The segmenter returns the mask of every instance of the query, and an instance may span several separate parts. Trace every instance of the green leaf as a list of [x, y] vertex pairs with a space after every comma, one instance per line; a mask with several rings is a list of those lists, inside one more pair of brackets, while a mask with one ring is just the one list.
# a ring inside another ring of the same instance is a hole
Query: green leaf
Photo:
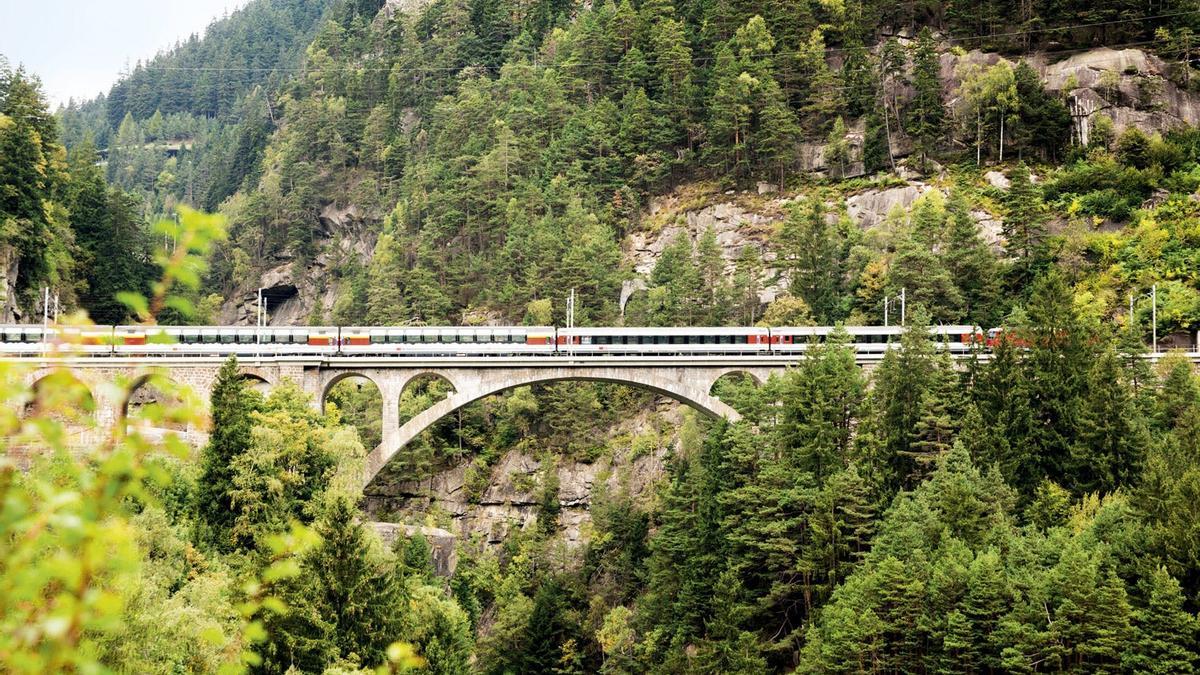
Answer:
[[140, 318], [145, 320], [149, 315], [149, 304], [145, 297], [137, 293], [125, 291], [116, 294], [116, 300], [126, 306], [132, 312]]

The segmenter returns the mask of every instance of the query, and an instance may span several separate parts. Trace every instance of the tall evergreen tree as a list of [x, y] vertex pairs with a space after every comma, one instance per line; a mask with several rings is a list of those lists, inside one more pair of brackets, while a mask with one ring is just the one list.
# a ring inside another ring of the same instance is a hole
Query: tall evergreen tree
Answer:
[[781, 244], [787, 265], [791, 272], [791, 286], [793, 295], [803, 299], [813, 313], [815, 320], [821, 324], [829, 324], [841, 319], [840, 292], [843, 281], [843, 244], [835, 227], [827, 222], [824, 205], [819, 197], [813, 197], [790, 207], [787, 219], [780, 234]]
[[1200, 627], [1195, 616], [1183, 609], [1184, 597], [1179, 584], [1165, 569], [1159, 568], [1152, 571], [1145, 583], [1148, 599], [1146, 606], [1133, 612], [1134, 637], [1122, 657], [1122, 666], [1129, 671], [1160, 674], [1175, 673], [1184, 674], [1194, 672], [1200, 656], [1197, 652], [1197, 632]]
[[912, 85], [914, 94], [909, 106], [909, 115], [910, 119], [907, 130], [915, 141], [922, 163], [927, 162], [931, 154], [936, 151], [942, 139], [945, 125], [945, 110], [941, 93], [940, 64], [932, 31], [926, 26], [918, 35], [913, 48], [913, 64]]
[[199, 540], [221, 551], [231, 550], [234, 544], [231, 532], [235, 517], [231, 494], [234, 490], [235, 460], [249, 449], [251, 440], [251, 413], [255, 407], [254, 398], [238, 370], [237, 358], [231, 356], [222, 366], [213, 387], [210, 406], [212, 429], [208, 443], [201, 453], [201, 471], [196, 499]]

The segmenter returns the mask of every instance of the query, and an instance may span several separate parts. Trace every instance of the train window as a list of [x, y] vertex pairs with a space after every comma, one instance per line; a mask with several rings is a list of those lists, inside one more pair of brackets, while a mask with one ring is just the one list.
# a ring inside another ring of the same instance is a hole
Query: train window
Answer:
[[391, 334], [386, 336], [386, 341], [391, 344], [398, 344], [404, 342], [404, 336], [401, 334]]
[[370, 336], [370, 344], [384, 344], [386, 340], [386, 335], [380, 335], [376, 334]]
[[476, 338], [474, 334], [468, 333], [463, 333], [456, 336], [459, 343], [472, 343], [476, 342]]
[[220, 335], [220, 342], [224, 344], [230, 344], [234, 342], [236, 336], [231, 333], [225, 333]]
[[242, 333], [237, 336], [238, 342], [244, 344], [253, 343], [255, 340], [255, 335], [251, 333]]

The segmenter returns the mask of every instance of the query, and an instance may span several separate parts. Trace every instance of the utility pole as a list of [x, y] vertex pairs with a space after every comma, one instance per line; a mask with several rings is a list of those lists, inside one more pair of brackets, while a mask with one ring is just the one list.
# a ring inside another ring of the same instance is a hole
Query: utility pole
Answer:
[[48, 338], [49, 308], [49, 286], [44, 287], [43, 300], [43, 322], [42, 341], [43, 357], [45, 357]]
[[885, 296], [883, 301], [884, 307], [884, 327], [889, 327], [889, 307], [891, 302], [898, 300], [900, 304], [901, 317], [901, 326], [904, 326], [906, 322], [906, 289], [902, 288], [900, 294], [894, 297], [890, 296]]
[[567, 314], [566, 318], [567, 324], [567, 328], [574, 328], [575, 304], [575, 289], [572, 288], [568, 297], [566, 310]]

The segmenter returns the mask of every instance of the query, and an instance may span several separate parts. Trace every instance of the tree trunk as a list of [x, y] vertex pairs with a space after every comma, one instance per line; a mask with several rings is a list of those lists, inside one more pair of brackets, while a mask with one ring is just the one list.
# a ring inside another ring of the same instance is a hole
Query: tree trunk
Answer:
[[1000, 136], [999, 159], [1001, 163], [1004, 161], [1004, 143], [1005, 121], [1003, 113], [1002, 112], [1000, 119]]
[[980, 108], [977, 112], [977, 129], [976, 152], [976, 161], [977, 167], [981, 165], [981, 145], [982, 123], [982, 111]]

